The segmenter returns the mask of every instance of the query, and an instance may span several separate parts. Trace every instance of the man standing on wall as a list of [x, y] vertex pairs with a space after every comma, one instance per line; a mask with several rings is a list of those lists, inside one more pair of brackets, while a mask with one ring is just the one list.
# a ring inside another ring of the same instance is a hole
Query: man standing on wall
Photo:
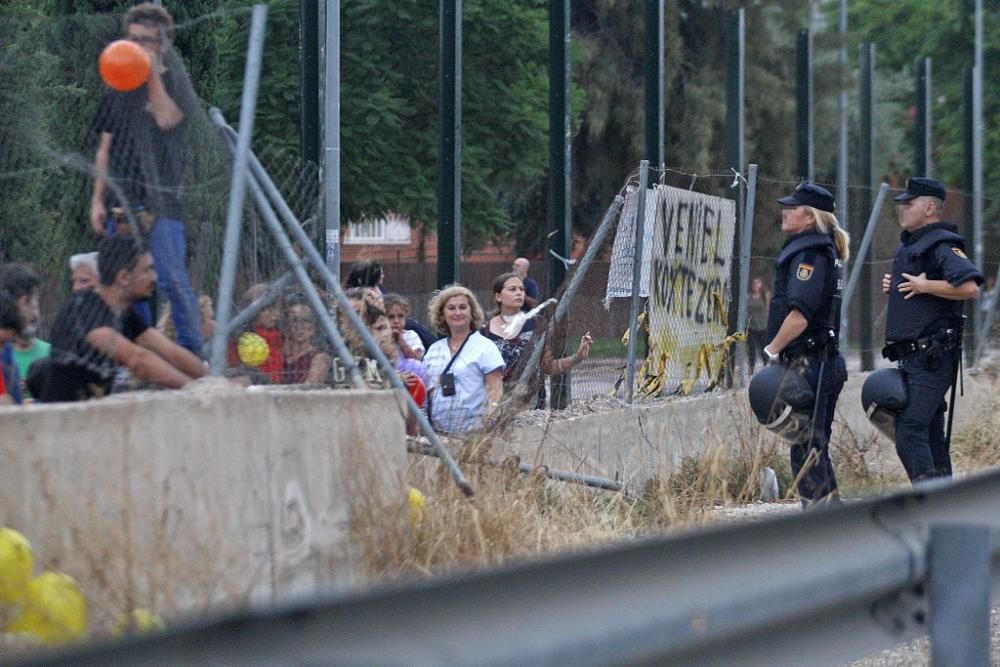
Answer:
[[540, 301], [540, 289], [538, 283], [533, 279], [527, 276], [530, 268], [530, 261], [526, 258], [520, 257], [515, 259], [512, 265], [512, 271], [517, 274], [523, 283], [524, 291], [524, 302], [522, 306], [522, 311], [527, 311], [537, 306]]
[[[150, 57], [152, 67], [148, 81], [138, 89], [128, 92], [105, 89], [95, 124], [100, 139], [95, 158], [95, 176], [90, 215], [91, 226], [98, 235], [131, 233], [141, 236], [148, 241], [154, 261], [160, 289], [169, 299], [179, 344], [198, 355], [202, 353], [198, 303], [185, 268], [186, 242], [180, 197], [184, 168], [181, 156], [188, 117], [196, 109], [196, 97], [179, 58], [171, 49], [174, 27], [171, 15], [160, 6], [148, 2], [132, 7], [122, 20], [126, 38], [140, 45]], [[147, 325], [153, 322], [148, 308], [144, 314]]]

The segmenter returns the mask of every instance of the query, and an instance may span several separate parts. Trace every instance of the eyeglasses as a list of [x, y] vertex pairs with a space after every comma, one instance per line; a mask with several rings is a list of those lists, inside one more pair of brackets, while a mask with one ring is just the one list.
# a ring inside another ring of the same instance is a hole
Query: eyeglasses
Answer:
[[290, 326], [298, 326], [313, 325], [315, 322], [315, 320], [311, 318], [303, 318], [293, 317], [288, 319]]
[[162, 39], [159, 37], [147, 35], [137, 35], [129, 34], [127, 37], [128, 40], [143, 46], [154, 46], [162, 44]]

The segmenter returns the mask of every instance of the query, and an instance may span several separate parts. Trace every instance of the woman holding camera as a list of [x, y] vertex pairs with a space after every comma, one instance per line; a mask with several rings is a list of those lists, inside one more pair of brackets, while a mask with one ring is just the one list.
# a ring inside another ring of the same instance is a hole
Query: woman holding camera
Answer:
[[464, 433], [490, 425], [502, 395], [502, 375], [505, 362], [496, 346], [478, 332], [485, 319], [483, 311], [472, 292], [460, 285], [451, 285], [440, 291], [429, 304], [429, 314], [432, 327], [447, 336], [431, 345], [423, 359], [430, 381], [427, 404], [428, 417], [435, 429], [445, 433]]

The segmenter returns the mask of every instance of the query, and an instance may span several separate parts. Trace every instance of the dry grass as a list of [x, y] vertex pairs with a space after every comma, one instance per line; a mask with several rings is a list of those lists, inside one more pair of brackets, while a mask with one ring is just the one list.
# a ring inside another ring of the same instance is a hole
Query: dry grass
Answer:
[[783, 492], [791, 485], [791, 474], [772, 443], [737, 450], [720, 446], [704, 456], [687, 458], [678, 469], [647, 481], [641, 488], [614, 493], [518, 473], [515, 459], [492, 465], [487, 463], [480, 443], [472, 443], [460, 453], [459, 459], [477, 494], [472, 500], [463, 497], [435, 459], [412, 456], [407, 478], [409, 485], [420, 490], [426, 498], [422, 521], [413, 522], [405, 497], [387, 503], [371, 502], [356, 512], [351, 527], [353, 544], [359, 549], [369, 577], [377, 581], [496, 566], [511, 561], [559, 552], [573, 552], [702, 525], [714, 521], [713, 507], [742, 503], [758, 498], [757, 473], [766, 465], [778, 470]]
[[975, 418], [970, 421], [970, 425], [953, 434], [951, 448], [954, 468], [969, 471], [1000, 465], [1000, 413], [1000, 401], [996, 394], [992, 394], [987, 401], [977, 406]]

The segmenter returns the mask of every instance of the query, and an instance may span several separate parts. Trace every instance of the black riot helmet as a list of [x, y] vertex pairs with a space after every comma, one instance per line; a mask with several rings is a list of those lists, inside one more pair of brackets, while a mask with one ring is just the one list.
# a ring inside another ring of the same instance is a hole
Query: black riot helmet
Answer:
[[758, 421], [766, 428], [776, 433], [791, 444], [802, 444], [809, 440], [811, 430], [812, 410], [814, 405], [815, 395], [805, 378], [799, 373], [780, 364], [772, 364], [766, 366], [754, 375], [750, 382], [748, 392], [751, 407]]
[[902, 371], [897, 368], [883, 368], [870, 373], [864, 382], [861, 393], [861, 401], [866, 415], [875, 427], [895, 442], [896, 420], [901, 410], [906, 406], [908, 398], [906, 387]]

